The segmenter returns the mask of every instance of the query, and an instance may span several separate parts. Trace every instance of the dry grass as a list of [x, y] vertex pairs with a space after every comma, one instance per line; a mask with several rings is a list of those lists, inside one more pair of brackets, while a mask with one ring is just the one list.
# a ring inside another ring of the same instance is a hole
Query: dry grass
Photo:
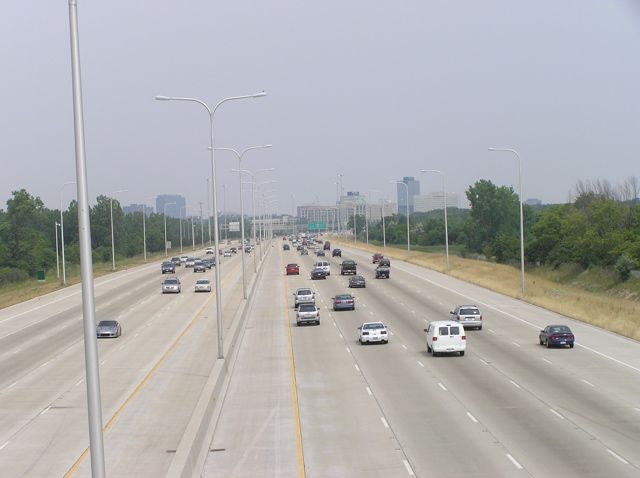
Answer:
[[[632, 293], [622, 296], [613, 297], [603, 292], [596, 292], [585, 290], [585, 283], [581, 283], [581, 287], [559, 282], [562, 278], [551, 279], [549, 273], [544, 271], [527, 270], [525, 278], [525, 301], [583, 322], [588, 323], [636, 340], [640, 340], [640, 304], [637, 299], [637, 295]], [[387, 257], [401, 260], [438, 271], [511, 297], [521, 298], [520, 270], [511, 266], [464, 258], [450, 255], [450, 269], [446, 270], [443, 254], [417, 252], [413, 251], [409, 252], [400, 248], [387, 246], [385, 253]], [[357, 248], [371, 252], [382, 252], [382, 247], [358, 243]], [[333, 238], [332, 242], [350, 247], [354, 246], [353, 242], [340, 241]]]
[[[47, 271], [46, 281], [42, 282], [38, 282], [34, 280], [28, 282], [8, 285], [0, 289], [0, 309], [56, 291], [65, 287], [62, 284], [62, 279], [56, 278], [56, 270]], [[133, 267], [144, 264], [143, 255], [130, 258], [118, 260], [116, 264], [116, 271], [126, 270]], [[80, 271], [78, 265], [66, 267], [67, 287], [76, 284], [80, 282]], [[112, 262], [105, 263], [93, 263], [94, 277], [98, 277], [106, 275], [112, 272]], [[151, 262], [160, 260], [164, 258], [164, 254], [147, 254], [147, 262]]]

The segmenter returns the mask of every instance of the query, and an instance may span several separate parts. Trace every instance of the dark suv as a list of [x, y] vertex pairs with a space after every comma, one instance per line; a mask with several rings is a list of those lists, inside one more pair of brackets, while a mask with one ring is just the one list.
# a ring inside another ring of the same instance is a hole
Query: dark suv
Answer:
[[351, 260], [346, 260], [341, 263], [341, 275], [350, 274], [354, 274], [354, 276], [357, 272], [357, 263]]
[[337, 248], [332, 251], [332, 257], [341, 257], [341, 249]]
[[175, 264], [171, 261], [164, 261], [161, 266], [161, 270], [162, 274], [169, 273], [175, 273]]

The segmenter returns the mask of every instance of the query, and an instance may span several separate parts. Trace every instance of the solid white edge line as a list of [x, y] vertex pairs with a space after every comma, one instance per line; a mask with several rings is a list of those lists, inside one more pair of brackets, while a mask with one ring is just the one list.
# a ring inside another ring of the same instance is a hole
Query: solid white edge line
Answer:
[[415, 475], [410, 465], [406, 459], [402, 461], [406, 469], [409, 476], [415, 476]]
[[515, 342], [512, 342], [512, 344], [518, 347], [521, 347], [521, 345]]
[[634, 410], [638, 412], [640, 412], [640, 408], [636, 407], [634, 407]]
[[594, 387], [596, 386], [592, 383], [584, 379], [579, 379], [584, 383], [588, 385], [589, 386]]
[[438, 383], [438, 385], [442, 390], [447, 391], [447, 389], [442, 383]]
[[628, 466], [629, 462], [619, 455], [610, 449], [607, 448], [607, 452], [615, 458], [617, 459], [624, 464]]
[[367, 385], [366, 390], [368, 394], [368, 395], [372, 396], [372, 392], [370, 388], [370, 386], [369, 388]]
[[345, 348], [347, 352], [347, 353], [351, 354], [351, 349], [350, 351], [349, 347], [345, 347]]
[[401, 345], [406, 351], [408, 349], [406, 345], [402, 344]]
[[478, 421], [471, 413], [467, 411], [466, 413], [470, 420], [475, 423], [478, 423]]
[[522, 465], [511, 455], [508, 453], [507, 452], [506, 456], [514, 465], [517, 468], [521, 470], [523, 469]]
[[519, 384], [512, 380], [509, 380], [511, 384], [520, 389], [522, 388]]
[[490, 364], [486, 361], [480, 358], [479, 360], [485, 365], [489, 365]]
[[344, 338], [342, 334], [339, 332], [339, 335], [342, 340]]
[[354, 364], [354, 366], [358, 373], [359, 371], [360, 373], [360, 369], [358, 365], [356, 364]]
[[385, 418], [384, 417], [380, 417], [381, 421], [382, 421], [383, 425], [386, 429], [389, 429], [389, 425]]
[[565, 417], [555, 410], [551, 408], [548, 410], [559, 418], [564, 420], [565, 418]]
[[4, 449], [10, 442], [11, 441], [6, 441], [4, 444], [0, 445], [0, 450]]
[[49, 406], [47, 407], [39, 413], [41, 414], [39, 415], [42, 415], [46, 413], [51, 407], [52, 406]]
[[16, 382], [18, 381], [14, 382], [10, 385], [7, 388], [7, 390], [12, 388], [16, 385], [17, 385], [18, 382]]
[[552, 364], [553, 363], [549, 360], [545, 358], [540, 359], [542, 360], [548, 363], [548, 364]]
[[425, 366], [422, 362], [418, 360], [417, 362], [420, 366], [424, 368]]

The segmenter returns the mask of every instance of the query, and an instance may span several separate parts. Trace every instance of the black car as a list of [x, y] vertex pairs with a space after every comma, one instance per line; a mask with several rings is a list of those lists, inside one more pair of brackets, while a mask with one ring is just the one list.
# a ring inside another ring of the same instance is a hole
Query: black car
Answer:
[[388, 279], [390, 276], [390, 271], [389, 267], [385, 266], [378, 266], [375, 270], [375, 278], [377, 279], [384, 278]]
[[552, 346], [567, 346], [573, 349], [575, 339], [574, 335], [568, 326], [562, 325], [550, 325], [541, 330], [539, 336], [539, 341], [540, 345], [545, 345], [548, 349]]
[[197, 260], [194, 262], [193, 271], [194, 273], [201, 272], [206, 272], [207, 267], [206, 266], [202, 260]]
[[366, 282], [364, 277], [360, 275], [355, 275], [349, 278], [349, 287], [352, 288], [365, 288], [366, 286]]
[[285, 251], [289, 251], [290, 249], [290, 248], [289, 244], [283, 244], [283, 250]]
[[162, 274], [169, 273], [175, 273], [175, 264], [171, 261], [164, 261], [161, 265], [161, 270]]
[[355, 261], [350, 260], [346, 260], [341, 263], [341, 275], [350, 274], [354, 274], [354, 276], [357, 272], [357, 265]]
[[326, 271], [321, 268], [316, 268], [311, 271], [311, 279], [313, 280], [322, 279], [326, 279], [327, 276]]
[[341, 249], [337, 248], [332, 251], [332, 257], [341, 257]]
[[316, 252], [316, 256], [323, 256], [323, 257], [325, 256], [325, 252], [323, 250], [319, 250]]
[[176, 267], [181, 267], [182, 263], [180, 259], [180, 257], [173, 257], [171, 258], [171, 262], [173, 262]]
[[204, 258], [201, 261], [207, 269], [211, 269], [215, 262], [215, 260], [212, 260]]

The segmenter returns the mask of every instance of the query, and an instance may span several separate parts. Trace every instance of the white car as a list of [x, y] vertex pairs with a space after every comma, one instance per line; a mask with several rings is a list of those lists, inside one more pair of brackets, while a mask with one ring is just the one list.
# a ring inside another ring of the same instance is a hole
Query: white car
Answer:
[[315, 305], [315, 295], [313, 291], [309, 288], [299, 288], [293, 293], [294, 297], [294, 307], [296, 308], [303, 304], [310, 304]]
[[358, 328], [359, 332], [359, 340], [360, 344], [363, 344], [371, 342], [388, 343], [388, 332], [386, 326], [381, 322], [365, 322]]
[[209, 279], [198, 279], [195, 284], [194, 291], [195, 292], [211, 292], [211, 284]]
[[231, 251], [227, 250], [225, 250], [223, 256], [226, 257], [231, 257], [232, 255]]
[[314, 268], [319, 268], [323, 269], [326, 273], [327, 276], [330, 276], [330, 266], [328, 261], [321, 260], [314, 263]]
[[423, 330], [426, 332], [427, 351], [433, 354], [434, 357], [441, 353], [459, 353], [460, 356], [464, 356], [466, 348], [466, 338], [464, 326], [456, 321], [435, 321], [428, 324], [428, 328]]
[[296, 316], [296, 320], [298, 327], [303, 323], [315, 323], [316, 325], [320, 325], [320, 311], [318, 307], [314, 304], [306, 303], [308, 304], [300, 304], [297, 311]]
[[205, 250], [205, 254], [215, 254], [215, 249], [211, 247], [207, 247]]

